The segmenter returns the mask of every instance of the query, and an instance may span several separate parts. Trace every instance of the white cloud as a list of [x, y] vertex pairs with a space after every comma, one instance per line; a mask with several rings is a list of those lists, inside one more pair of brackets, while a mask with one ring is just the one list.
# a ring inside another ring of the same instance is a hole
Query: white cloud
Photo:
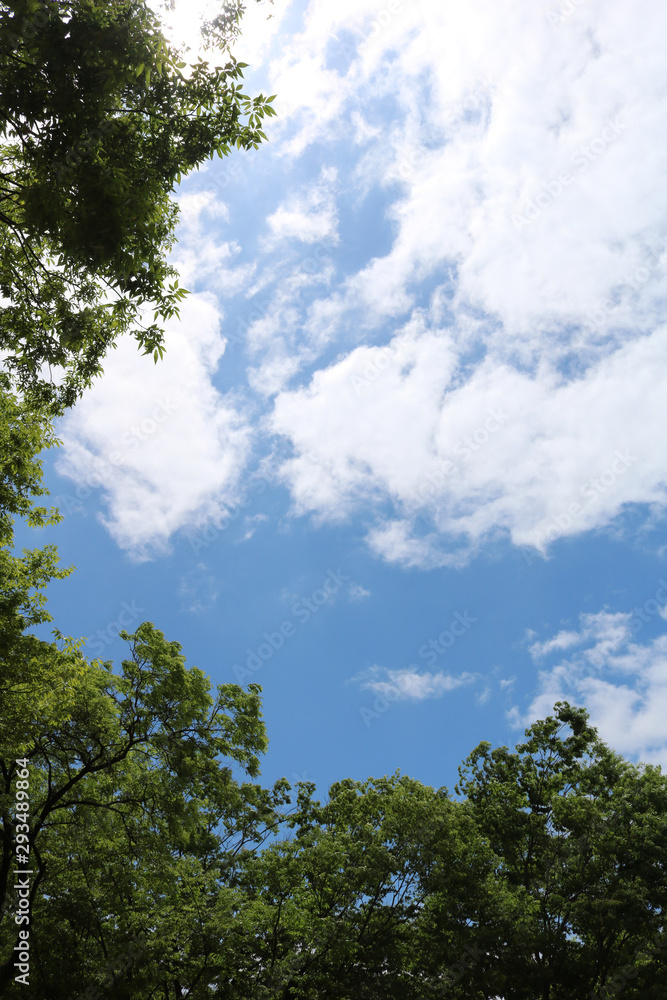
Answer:
[[632, 615], [625, 613], [611, 613], [604, 611], [597, 613], [585, 613], [580, 616], [581, 630], [577, 633], [560, 633], [552, 639], [541, 644], [537, 643], [530, 647], [530, 652], [534, 659], [538, 659], [552, 652], [562, 650], [578, 644], [589, 643], [589, 647], [580, 653], [581, 657], [596, 666], [602, 665], [611, 654], [615, 653], [627, 643], [632, 633], [630, 626]]
[[306, 243], [315, 243], [325, 240], [334, 243], [338, 241], [337, 230], [337, 215], [334, 194], [337, 171], [333, 168], [324, 168], [318, 181], [297, 195], [290, 196], [277, 210], [268, 216], [267, 220], [272, 236], [267, 245], [271, 246], [277, 241], [283, 239], [297, 239]]
[[[225, 54], [217, 50], [202, 51], [200, 29], [202, 18], [210, 19], [220, 13], [221, 7], [219, 0], [176, 0], [173, 11], [165, 11], [162, 4], [151, 3], [152, 7], [157, 10], [167, 28], [167, 34], [176, 46], [186, 46], [191, 50], [188, 54], [189, 61], [195, 61], [199, 54], [216, 64], [221, 64], [220, 60], [225, 58]], [[247, 4], [242, 23], [242, 34], [235, 47], [234, 54], [237, 59], [249, 64], [251, 70], [258, 67], [266, 57], [283, 20], [291, 5], [291, 0], [278, 0], [271, 4], [254, 2]]]
[[[388, 45], [405, 43], [404, 29], [411, 26], [404, 16], [406, 3], [392, 0], [386, 5], [385, 16], [381, 18], [377, 0], [341, 0], [334, 5], [318, 0], [307, 4], [302, 31], [284, 47], [281, 54], [271, 65], [271, 85], [280, 96], [276, 104], [280, 116], [276, 127], [279, 135], [292, 128], [292, 134], [283, 139], [283, 151], [293, 156], [299, 155], [310, 143], [320, 140], [324, 134], [337, 137], [345, 134], [343, 112], [350, 97], [361, 94], [370, 81]], [[328, 53], [341, 57], [350, 64], [344, 74], [327, 66]], [[389, 17], [389, 27], [379, 21], [386, 21], [389, 7], [393, 9]]]
[[370, 591], [366, 589], [361, 585], [356, 583], [351, 583], [348, 588], [348, 593], [350, 601], [358, 602], [371, 595]]
[[269, 520], [268, 515], [260, 513], [249, 516], [245, 516], [244, 521], [245, 531], [242, 537], [242, 541], [246, 541], [253, 537], [259, 525]]
[[[661, 442], [661, 429], [667, 418], [667, 402], [657, 373], [667, 360], [667, 327], [628, 344], [570, 381], [546, 365], [533, 374], [487, 358], [463, 372], [454, 331], [424, 329], [424, 323], [412, 322], [386, 346], [359, 348], [315, 375], [309, 387], [279, 394], [272, 421], [274, 431], [290, 439], [294, 453], [282, 466], [282, 477], [291, 487], [297, 511], [339, 520], [361, 504], [393, 500], [397, 516], [387, 521], [380, 518], [368, 537], [373, 548], [386, 558], [412, 565], [458, 564], [499, 531], [510, 535], [516, 545], [533, 546], [544, 553], [553, 539], [608, 525], [627, 504], [664, 502], [667, 461]], [[425, 531], [418, 515], [426, 516], [431, 527]]]
[[[646, 762], [667, 765], [667, 634], [660, 635], [640, 645], [632, 639], [642, 627], [641, 608], [627, 613], [582, 614], [576, 640], [583, 648], [571, 656], [540, 672], [538, 692], [525, 713], [515, 707], [510, 715], [517, 724], [525, 725], [551, 714], [555, 702], [561, 700], [586, 707], [602, 738], [620, 752]], [[551, 640], [532, 647], [537, 659], [563, 648]]]
[[308, 364], [315, 360], [330, 336], [316, 320], [307, 306], [315, 288], [328, 287], [333, 277], [332, 251], [339, 241], [337, 229], [337, 212], [334, 190], [337, 173], [334, 168], [323, 168], [316, 182], [288, 196], [266, 220], [271, 234], [260, 240], [263, 259], [257, 278], [247, 292], [250, 302], [249, 319], [239, 325], [248, 351], [259, 362], [247, 369], [248, 382], [252, 389], [263, 397], [275, 395]]
[[[389, 191], [394, 234], [390, 251], [368, 260], [342, 284], [313, 302], [301, 333], [313, 354], [355, 324], [361, 338], [412, 311], [413, 321], [390, 340], [397, 362], [355, 393], [349, 381], [380, 358], [383, 346], [360, 347], [315, 375], [309, 387], [278, 394], [272, 428], [291, 442], [294, 456], [281, 468], [299, 512], [339, 518], [376, 501], [394, 500], [396, 516], [378, 517], [368, 539], [383, 557], [413, 565], [458, 564], [499, 532], [545, 553], [553, 539], [606, 526], [631, 504], [664, 504], [667, 467], [659, 431], [667, 415], [658, 373], [664, 365], [667, 337], [663, 326], [667, 193], [660, 183], [667, 166], [667, 143], [656, 124], [667, 108], [667, 70], [647, 0], [630, 17], [621, 5], [589, 0], [558, 26], [528, 0], [500, 6], [477, 0], [463, 8], [452, 3], [332, 4], [311, 0], [302, 29], [272, 66], [275, 89], [284, 94], [280, 149], [295, 154], [311, 143], [345, 142], [348, 114], [365, 149], [360, 184], [365, 193], [373, 181]], [[489, 412], [500, 407], [509, 417], [482, 448], [463, 455], [469, 436], [482, 437]], [[288, 357], [300, 357], [298, 348], [275, 360], [261, 385], [276, 392]], [[429, 312], [413, 308], [426, 280], [437, 283]], [[374, 99], [397, 102], [391, 123], [375, 108]], [[374, 116], [384, 126], [377, 135], [360, 125]], [[443, 483], [442, 466], [456, 457], [455, 472]], [[428, 518], [426, 528], [406, 511], [410, 505]], [[328, 59], [347, 54], [336, 71]]]
[[167, 325], [165, 357], [157, 364], [138, 353], [135, 342], [125, 337], [107, 357], [103, 374], [58, 428], [64, 446], [57, 470], [80, 484], [93, 484], [101, 487], [106, 511], [100, 518], [119, 545], [137, 559], [165, 550], [170, 536], [180, 528], [235, 502], [238, 496], [238, 479], [250, 449], [251, 432], [233, 398], [221, 396], [210, 382], [226, 345], [219, 332], [220, 314], [211, 295], [201, 294], [188, 297], [181, 307], [182, 322], [172, 321]]
[[[253, 363], [246, 373], [251, 391], [277, 400], [267, 426], [291, 451], [279, 470], [299, 513], [344, 520], [363, 509], [369, 546], [384, 559], [415, 566], [462, 565], [483, 546], [503, 537], [546, 554], [555, 539], [609, 526], [637, 504], [664, 508], [667, 461], [662, 440], [667, 404], [660, 376], [667, 359], [667, 329], [664, 324], [667, 229], [667, 141], [660, 125], [667, 107], [667, 72], [662, 43], [667, 11], [641, 0], [630, 11], [618, 0], [587, 0], [556, 25], [533, 0], [472, 0], [466, 5], [430, 0], [311, 0], [298, 8], [280, 0], [273, 7], [248, 5], [247, 40], [268, 61], [281, 24], [280, 50], [268, 67], [268, 93], [278, 93], [268, 156], [280, 161], [273, 202], [262, 199], [258, 264], [235, 264], [242, 242], [233, 202], [224, 207], [206, 193], [185, 194], [177, 262], [186, 282], [202, 282], [223, 296], [246, 292], [249, 314], [240, 324]], [[384, 198], [383, 244], [355, 227], [354, 214], [369, 193]], [[308, 386], [298, 384], [304, 367], [319, 365]], [[338, 241], [336, 255], [346, 276], [336, 274], [329, 249]], [[298, 182], [281, 180], [286, 165]]]
[[552, 638], [543, 642], [537, 642], [530, 645], [529, 650], [532, 657], [536, 660], [544, 657], [555, 651], [559, 651], [567, 649], [579, 644], [585, 640], [585, 634], [563, 630]]
[[181, 285], [191, 290], [207, 287], [225, 296], [235, 295], [249, 284], [255, 271], [255, 264], [233, 265], [233, 259], [242, 251], [237, 241], [219, 241], [211, 223], [218, 219], [218, 225], [230, 222], [230, 212], [228, 206], [217, 199], [214, 191], [208, 190], [189, 192], [186, 185], [186, 193], [181, 194], [177, 199], [180, 211], [180, 220], [177, 233], [178, 241], [170, 261], [178, 268]]
[[409, 700], [418, 701], [441, 696], [445, 693], [472, 683], [476, 680], [475, 675], [464, 673], [454, 676], [442, 672], [434, 673], [427, 672], [421, 673], [411, 666], [406, 668], [393, 670], [374, 666], [365, 673], [353, 679], [358, 682], [363, 689], [370, 690], [390, 701]]
[[[272, 68], [274, 87], [282, 96], [282, 129], [293, 137], [280, 147], [298, 151], [329, 136], [339, 143], [349, 115], [354, 123], [368, 119], [373, 98], [387, 97], [400, 105], [390, 128], [382, 128], [375, 145], [378, 179], [404, 181], [404, 195], [393, 207], [400, 228], [392, 252], [364, 271], [364, 282], [389, 284], [394, 276], [397, 309], [406, 284], [417, 275], [441, 269], [445, 261], [457, 264], [460, 298], [493, 313], [534, 342], [536, 320], [567, 324], [601, 303], [639, 266], [646, 241], [664, 231], [666, 199], [654, 200], [655, 181], [664, 170], [667, 149], [657, 138], [656, 123], [664, 112], [665, 67], [660, 62], [660, 37], [647, 0], [625, 18], [621, 6], [589, 0], [564, 26], [551, 25], [542, 8], [524, 0], [501, 6], [476, 0], [466, 6], [422, 0], [379, 8], [376, 2], [330, 4], [323, 0], [311, 0], [301, 34], [292, 39]], [[328, 68], [327, 55], [347, 50], [356, 57], [338, 72]], [[635, 316], [627, 288], [614, 320]], [[361, 29], [370, 29], [371, 38], [359, 45]], [[526, 211], [533, 221], [515, 223]], [[626, 58], [630, 37], [634, 59]]]

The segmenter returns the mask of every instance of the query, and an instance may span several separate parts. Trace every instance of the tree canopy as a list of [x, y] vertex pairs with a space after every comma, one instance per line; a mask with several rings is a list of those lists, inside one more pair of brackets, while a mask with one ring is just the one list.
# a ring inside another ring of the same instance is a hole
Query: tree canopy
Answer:
[[[32, 652], [35, 668], [48, 668], [49, 684], [59, 690], [58, 703], [24, 718], [19, 743], [5, 737], [20, 730], [6, 701], [3, 709], [10, 717], [0, 753], [3, 780], [3, 861], [0, 870], [0, 901], [5, 912], [0, 990], [12, 980], [17, 931], [13, 884], [15, 824], [8, 795], [21, 767], [29, 771], [31, 868], [30, 907], [31, 988], [34, 996], [69, 997], [103, 985], [107, 976], [121, 984], [119, 996], [151, 996], [160, 983], [190, 985], [203, 975], [214, 976], [220, 959], [216, 947], [233, 922], [235, 892], [215, 890], [225, 869], [272, 824], [275, 804], [283, 797], [280, 783], [274, 793], [233, 777], [232, 765], [252, 776], [258, 773], [258, 755], [266, 746], [257, 689], [225, 685], [212, 696], [208, 679], [196, 668], [187, 669], [179, 648], [146, 622], [129, 638], [131, 655], [114, 675], [110, 663], [85, 661], [75, 643], [43, 643]], [[141, 960], [125, 961], [133, 948], [141, 950]], [[32, 661], [21, 680], [31, 683]], [[213, 933], [211, 908], [217, 916]], [[206, 983], [198, 995], [209, 995]]]
[[[102, 358], [121, 333], [131, 331], [144, 351], [160, 357], [163, 339], [162, 323], [176, 312], [184, 293], [168, 260], [178, 214], [173, 193], [183, 175], [214, 155], [226, 156], [232, 148], [255, 149], [265, 138], [261, 119], [274, 113], [270, 97], [249, 98], [242, 90], [243, 67], [228, 53], [225, 65], [213, 65], [201, 58], [189, 66], [181, 52], [166, 40], [158, 15], [142, 0], [20, 0], [0, 4], [0, 291], [5, 300], [0, 309], [0, 349], [17, 386], [56, 406], [70, 405], [101, 368]], [[244, 5], [233, 1], [205, 27], [208, 44], [226, 48], [237, 34]]]
[[[20, 774], [29, 773], [30, 919], [31, 976], [20, 994], [32, 999], [178, 997], [295, 1000], [299, 998], [457, 998], [469, 1000], [579, 1000], [583, 997], [661, 998], [667, 967], [664, 931], [667, 781], [658, 768], [628, 764], [600, 741], [584, 710], [558, 703], [553, 716], [532, 725], [515, 753], [482, 742], [464, 763], [456, 796], [401, 775], [335, 783], [322, 804], [308, 782], [291, 789], [284, 778], [269, 789], [255, 781], [266, 742], [258, 686], [221, 685], [214, 694], [204, 672], [187, 666], [178, 645], [146, 622], [125, 639], [130, 650], [117, 673], [110, 662], [88, 661], [73, 640], [38, 641], [22, 661], [20, 700], [5, 686], [0, 690], [2, 853], [0, 872], [0, 995], [18, 995], [12, 978], [19, 909], [11, 878], [22, 833], [13, 805]], [[45, 677], [56, 698], [39, 696]]]

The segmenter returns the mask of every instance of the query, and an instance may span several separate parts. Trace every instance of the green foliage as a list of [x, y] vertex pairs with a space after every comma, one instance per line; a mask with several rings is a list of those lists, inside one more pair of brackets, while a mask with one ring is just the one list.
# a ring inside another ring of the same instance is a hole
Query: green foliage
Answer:
[[[12, 719], [12, 704], [4, 704], [0, 772], [3, 778], [2, 813], [3, 862], [0, 871], [0, 902], [4, 911], [0, 983], [9, 981], [17, 928], [14, 923], [15, 899], [11, 884], [14, 825], [10, 793], [16, 781], [16, 757], [25, 758], [30, 775], [30, 813], [32, 864], [30, 924], [33, 974], [27, 996], [67, 997], [103, 981], [110, 962], [135, 996], [149, 996], [156, 982], [195, 981], [208, 961], [210, 948], [196, 930], [211, 938], [209, 907], [220, 916], [225, 898], [231, 921], [233, 894], [225, 896], [221, 876], [247, 844], [258, 843], [284, 797], [282, 782], [271, 792], [234, 779], [231, 764], [253, 777], [266, 744], [257, 686], [221, 685], [212, 696], [208, 679], [196, 668], [187, 668], [178, 643], [170, 642], [148, 622], [131, 635], [122, 633], [132, 652], [115, 675], [110, 663], [88, 662], [73, 644], [40, 643], [34, 656], [61, 694], [55, 714], [43, 710], [23, 716], [24, 732], [20, 741], [9, 741], [5, 734], [16, 732], [21, 719]], [[119, 971], [126, 957], [140, 941], [142, 954]]]
[[30, 406], [9, 391], [9, 379], [4, 375], [0, 375], [0, 545], [10, 544], [13, 539], [13, 516], [23, 517], [32, 527], [40, 527], [58, 522], [59, 516], [55, 510], [35, 506], [32, 498], [47, 495], [48, 491], [42, 481], [43, 476], [42, 463], [36, 456], [59, 443], [54, 435], [48, 413], [37, 406]]
[[314, 798], [314, 785], [303, 782], [289, 813], [290, 789], [283, 779], [270, 790], [237, 777], [243, 770], [253, 779], [266, 744], [258, 686], [221, 685], [214, 696], [202, 671], [187, 666], [178, 646], [146, 622], [132, 635], [122, 634], [132, 651], [115, 674], [111, 664], [85, 660], [75, 642], [33, 642], [31, 658], [22, 662], [22, 682], [36, 696], [45, 677], [53, 696], [0, 703], [3, 857], [0, 880], [4, 917], [0, 923], [0, 995], [10, 989], [15, 903], [9, 877], [13, 863], [16, 756], [25, 757], [30, 773], [30, 825], [34, 876], [31, 887], [31, 986], [20, 986], [26, 999], [191, 997], [206, 1000], [222, 994], [231, 1000], [377, 1000], [381, 998], [479, 1000], [579, 1000], [586, 996], [658, 999], [665, 972], [662, 926], [665, 901], [664, 857], [667, 844], [667, 781], [657, 768], [630, 766], [601, 742], [583, 710], [558, 704], [555, 716], [534, 724], [515, 753], [482, 743], [462, 765], [458, 799], [401, 775], [359, 782], [347, 779], [334, 784], [325, 803]]
[[239, 880], [251, 907], [254, 935], [243, 942], [242, 959], [233, 980], [235, 996], [256, 996], [317, 998], [389, 996], [413, 996], [416, 979], [410, 945], [417, 915], [425, 902], [417, 863], [427, 843], [437, 835], [447, 837], [454, 827], [453, 806], [446, 796], [408, 778], [397, 776], [362, 783], [346, 780], [333, 785], [326, 805], [312, 800], [313, 786], [301, 785], [298, 807], [288, 824], [294, 836], [271, 845], [248, 863]]
[[46, 607], [44, 589], [51, 579], [63, 579], [71, 571], [59, 568], [55, 547], [51, 545], [35, 550], [25, 550], [20, 557], [13, 550], [15, 517], [22, 517], [32, 528], [56, 524], [60, 519], [58, 512], [35, 504], [35, 499], [48, 494], [42, 480], [42, 464], [37, 454], [57, 444], [48, 415], [37, 403], [28, 404], [7, 391], [7, 378], [0, 375], [0, 661], [4, 665], [0, 682], [0, 697], [18, 698], [21, 687], [14, 687], [17, 664], [31, 655], [32, 638], [24, 633], [37, 625], [52, 621]]
[[481, 743], [464, 764], [458, 789], [467, 798], [480, 831], [500, 860], [496, 876], [504, 894], [518, 903], [517, 920], [504, 931], [502, 949], [486, 964], [507, 995], [522, 1000], [548, 996], [551, 1000], [575, 1000], [595, 992], [606, 997], [609, 982], [632, 969], [623, 988], [626, 999], [648, 996], [666, 976], [667, 964], [664, 948], [655, 947], [655, 940], [664, 942], [664, 915], [667, 898], [664, 862], [667, 851], [667, 781], [658, 768], [630, 765], [599, 740], [584, 711], [559, 702], [554, 716], [534, 724], [526, 733], [528, 739], [512, 754], [504, 746], [492, 751], [488, 743]]
[[[103, 357], [120, 334], [130, 330], [145, 353], [161, 356], [163, 337], [161, 323], [175, 315], [185, 293], [166, 257], [173, 244], [178, 211], [171, 195], [181, 176], [216, 154], [227, 155], [232, 148], [255, 149], [266, 137], [261, 127], [263, 118], [274, 114], [270, 98], [250, 98], [242, 92], [243, 65], [230, 56], [224, 66], [213, 66], [201, 58], [188, 68], [179, 51], [166, 42], [158, 16], [141, 0], [22, 0], [0, 4], [0, 81], [3, 98], [0, 113], [0, 250], [0, 291], [6, 300], [0, 312], [0, 346], [16, 384], [54, 406], [69, 406], [100, 370]], [[223, 22], [209, 28], [210, 42], [226, 42]], [[236, 29], [243, 7], [235, 2], [225, 8]], [[154, 324], [142, 325], [145, 309], [154, 313]], [[227, 28], [227, 42], [237, 32]]]

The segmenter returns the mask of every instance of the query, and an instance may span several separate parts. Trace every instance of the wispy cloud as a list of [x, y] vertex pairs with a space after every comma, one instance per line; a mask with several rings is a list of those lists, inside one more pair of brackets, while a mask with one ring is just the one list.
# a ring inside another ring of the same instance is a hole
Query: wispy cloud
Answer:
[[195, 568], [183, 574], [180, 579], [178, 592], [182, 602], [181, 610], [197, 614], [201, 614], [214, 606], [218, 595], [218, 587], [214, 576], [203, 563], [198, 563]]
[[314, 243], [325, 240], [337, 243], [337, 213], [334, 193], [337, 171], [333, 168], [324, 168], [318, 181], [299, 193], [288, 197], [275, 211], [266, 218], [271, 234], [265, 245], [270, 247], [280, 240], [296, 239], [304, 243]]
[[440, 697], [444, 694], [460, 687], [474, 683], [476, 679], [475, 675], [468, 673], [452, 675], [441, 672], [434, 673], [418, 671], [414, 668], [391, 669], [375, 666], [354, 679], [362, 689], [369, 690], [390, 700], [410, 700], [417, 701]]

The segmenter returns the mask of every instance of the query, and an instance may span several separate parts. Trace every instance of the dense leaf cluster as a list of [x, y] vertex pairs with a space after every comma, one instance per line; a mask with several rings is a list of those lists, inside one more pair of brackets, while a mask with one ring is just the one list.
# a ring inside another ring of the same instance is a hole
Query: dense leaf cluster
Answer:
[[[228, 154], [232, 148], [255, 149], [265, 138], [261, 119], [274, 113], [270, 98], [245, 96], [242, 89], [243, 64], [230, 57], [222, 67], [200, 59], [189, 67], [162, 33], [159, 17], [141, 0], [18, 0], [0, 4], [0, 291], [5, 300], [0, 311], [0, 348], [18, 385], [57, 405], [70, 405], [101, 368], [101, 360], [120, 334], [131, 330], [144, 352], [160, 357], [163, 340], [161, 323], [176, 314], [184, 293], [168, 260], [178, 214], [172, 194], [182, 176], [211, 156]], [[243, 5], [233, 3], [226, 6], [226, 16], [209, 25], [210, 41], [224, 44], [234, 37]]]
[[[667, 782], [657, 768], [630, 766], [599, 741], [582, 711], [558, 704], [554, 716], [533, 725], [516, 753], [482, 743], [462, 766], [463, 795], [456, 798], [403, 776], [335, 783], [322, 804], [306, 782], [293, 791], [282, 780], [271, 790], [237, 777], [244, 768], [252, 778], [265, 743], [257, 689], [223, 685], [214, 697], [202, 672], [186, 667], [179, 649], [147, 623], [127, 638], [132, 653], [116, 675], [108, 664], [86, 662], [75, 648], [44, 644], [40, 656], [62, 692], [58, 705], [43, 706], [21, 741], [1, 746], [3, 847], [0, 995], [10, 995], [16, 907], [11, 887], [13, 820], [11, 806], [18, 752], [28, 761], [31, 777], [31, 842], [35, 871], [31, 891], [31, 983], [21, 994], [29, 998], [159, 997], [366, 1000], [391, 997], [525, 1000], [662, 997], [667, 966], [664, 931]], [[3, 719], [12, 718], [12, 706], [3, 703]]]

